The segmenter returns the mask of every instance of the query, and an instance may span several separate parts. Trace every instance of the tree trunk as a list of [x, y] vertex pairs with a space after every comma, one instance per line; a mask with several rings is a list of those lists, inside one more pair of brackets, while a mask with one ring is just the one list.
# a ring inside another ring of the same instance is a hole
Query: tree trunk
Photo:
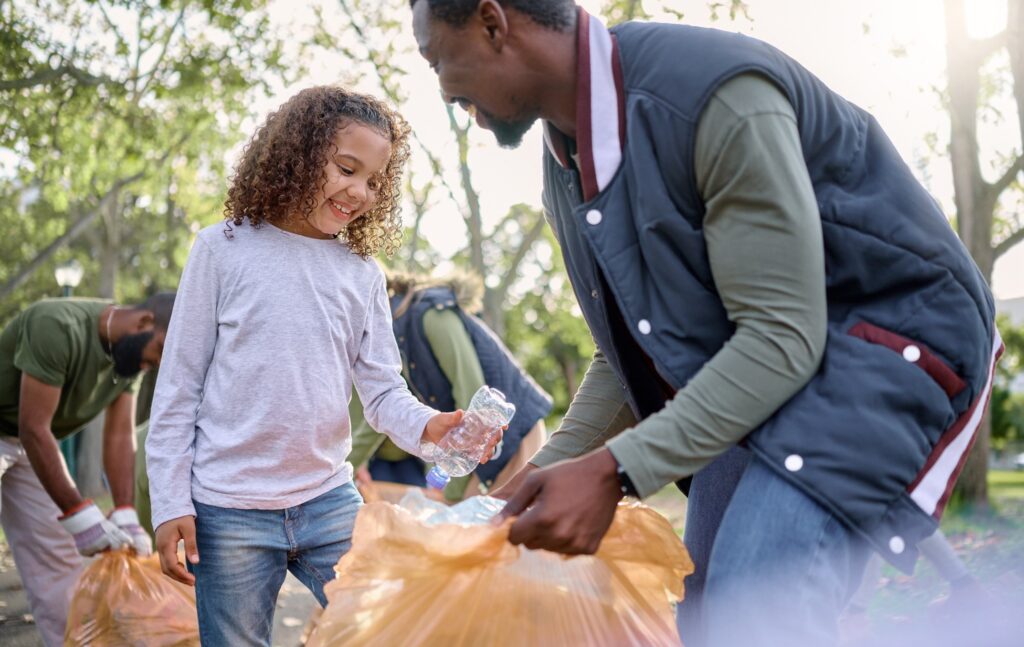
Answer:
[[969, 454], [956, 486], [960, 497], [971, 509], [981, 512], [987, 512], [990, 508], [987, 484], [988, 462], [990, 443], [991, 420], [990, 411], [986, 405], [986, 410], [979, 427], [974, 445]]
[[566, 357], [560, 362], [567, 390], [568, 397], [570, 402], [572, 401], [578, 388], [576, 381], [576, 375], [579, 368], [577, 361], [571, 357]]
[[[994, 200], [990, 198], [980, 168], [977, 129], [981, 58], [966, 31], [966, 19], [963, 0], [945, 0], [946, 44], [950, 126], [950, 150], [958, 233], [987, 282], [991, 282], [992, 267], [994, 262], [991, 241]], [[985, 415], [977, 433], [977, 438], [958, 483], [958, 488], [968, 504], [975, 506], [987, 506], [987, 481], [988, 441], [990, 426]]]
[[121, 252], [120, 200], [114, 199], [103, 215], [104, 233], [100, 238], [101, 242], [100, 257], [100, 277], [99, 296], [108, 299], [116, 299], [116, 288]]
[[491, 289], [485, 289], [483, 300], [483, 318], [485, 322], [500, 339], [504, 339], [506, 329], [502, 299], [502, 295], [495, 290]]
[[[103, 449], [103, 427], [105, 415], [101, 415], [95, 419], [80, 433], [81, 437], [78, 455], [78, 487], [84, 497], [96, 497], [106, 493], [107, 488], [104, 482]], [[101, 269], [99, 293], [100, 298], [114, 299], [115, 295], [120, 253], [120, 200], [115, 196], [106, 206], [102, 214], [103, 231], [99, 237], [101, 247], [99, 251]]]
[[79, 434], [77, 481], [78, 488], [84, 498], [95, 498], [103, 495], [108, 491], [104, 481], [104, 474], [102, 461], [103, 451], [103, 428], [105, 420], [105, 411], [89, 423]]

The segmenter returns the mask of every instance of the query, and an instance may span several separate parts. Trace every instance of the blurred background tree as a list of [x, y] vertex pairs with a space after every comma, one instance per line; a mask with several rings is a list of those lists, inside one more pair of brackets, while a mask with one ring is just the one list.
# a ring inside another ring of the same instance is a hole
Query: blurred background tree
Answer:
[[0, 240], [0, 320], [5, 320], [27, 303], [54, 293], [53, 266], [66, 258], [77, 257], [86, 269], [79, 293], [133, 301], [153, 291], [175, 287], [196, 226], [217, 218], [224, 189], [225, 154], [241, 137], [239, 126], [255, 93], [266, 90], [271, 77], [301, 73], [299, 66], [286, 70], [281, 60], [283, 42], [272, 34], [263, 1], [241, 0], [213, 3], [132, 0], [87, 2], [46, 0], [0, 3], [0, 148], [8, 152], [0, 179], [0, 221], [6, 234]]
[[[530, 373], [556, 397], [556, 416], [563, 412], [589, 363], [594, 346], [564, 271], [560, 252], [532, 189], [498, 213], [490, 213], [479, 160], [481, 142], [494, 143], [461, 111], [415, 94], [425, 69], [409, 32], [408, 0], [310, 0], [301, 4], [260, 0], [186, 2], [169, 0], [22, 0], [0, 3], [0, 225], [0, 324], [32, 300], [59, 293], [52, 274], [56, 265], [74, 257], [84, 266], [84, 280], [75, 293], [134, 301], [153, 291], [175, 287], [195, 230], [220, 219], [230, 167], [241, 143], [270, 107], [310, 81], [314, 74], [386, 96], [415, 124], [413, 155], [405, 186], [406, 243], [395, 258], [381, 261], [406, 270], [443, 272], [454, 267], [479, 273], [486, 288], [482, 318], [504, 338]], [[936, 104], [950, 112], [950, 136], [935, 133], [930, 144], [935, 156], [948, 157], [955, 177], [956, 213], [950, 215], [988, 279], [996, 259], [1024, 236], [1019, 218], [1021, 147], [993, 152], [970, 124], [1017, 119], [1020, 1], [1009, 0], [1008, 27], [994, 37], [973, 41], [958, 26], [960, 0], [946, 0], [949, 68], [948, 87], [938, 88]], [[757, 12], [771, 9], [753, 0], [594, 0], [609, 24], [631, 19], [718, 20], [727, 30], [753, 24]], [[1015, 396], [997, 390], [996, 444], [1020, 429]], [[426, 228], [440, 214], [458, 215], [446, 241], [428, 237]], [[984, 500], [984, 461], [980, 486], [971, 465], [963, 475], [972, 499]], [[284, 18], [311, 14], [312, 18], [299, 26]], [[425, 111], [436, 110], [432, 122], [419, 121]], [[443, 252], [435, 245], [457, 241]]]

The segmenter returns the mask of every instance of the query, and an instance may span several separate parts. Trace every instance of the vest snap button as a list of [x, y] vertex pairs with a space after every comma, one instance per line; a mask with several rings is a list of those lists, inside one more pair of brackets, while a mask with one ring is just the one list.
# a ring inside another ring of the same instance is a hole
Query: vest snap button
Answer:
[[602, 215], [600, 211], [594, 209], [589, 211], [586, 215], [586, 219], [589, 224], [594, 225], [598, 225], [602, 219]]
[[409, 366], [411, 370], [416, 368], [416, 364], [414, 362], [410, 362]]
[[438, 310], [443, 310], [444, 308], [444, 304], [440, 303], [436, 303], [435, 308]]
[[919, 347], [912, 344], [905, 347], [902, 352], [902, 355], [905, 360], [909, 362], [916, 362], [920, 359], [921, 355], [921, 351]]
[[594, 300], [599, 298], [599, 294], [597, 289], [593, 289], [591, 292], [591, 296]]
[[651, 325], [649, 321], [645, 319], [641, 319], [637, 324], [639, 332], [644, 335], [650, 334], [652, 329]]
[[902, 537], [897, 535], [892, 537], [889, 541], [889, 547], [892, 553], [897, 554], [901, 554], [905, 549], [905, 542]]
[[792, 454], [787, 456], [784, 462], [784, 465], [787, 470], [793, 472], [799, 471], [803, 465], [803, 460], [801, 456], [797, 454]]
[[436, 397], [432, 395], [433, 396], [429, 396], [429, 401], [433, 403], [434, 401], [435, 403], [437, 399]]

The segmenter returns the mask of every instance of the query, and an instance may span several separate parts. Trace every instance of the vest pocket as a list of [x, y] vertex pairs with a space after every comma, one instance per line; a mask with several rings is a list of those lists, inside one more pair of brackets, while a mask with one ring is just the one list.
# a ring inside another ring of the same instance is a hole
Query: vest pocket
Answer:
[[966, 383], [941, 359], [923, 344], [888, 330], [867, 322], [859, 322], [848, 331], [849, 335], [873, 344], [888, 348], [902, 355], [905, 360], [915, 364], [931, 377], [943, 390], [949, 399], [953, 399], [966, 388]]

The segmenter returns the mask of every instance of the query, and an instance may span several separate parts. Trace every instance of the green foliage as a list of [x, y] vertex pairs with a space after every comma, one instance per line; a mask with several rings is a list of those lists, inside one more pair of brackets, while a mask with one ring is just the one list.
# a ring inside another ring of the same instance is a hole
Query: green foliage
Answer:
[[588, 326], [582, 317], [574, 294], [566, 274], [560, 250], [550, 227], [545, 227], [542, 237], [534, 247], [530, 261], [525, 265], [523, 282], [530, 286], [523, 291], [514, 291], [505, 316], [506, 341], [523, 362], [527, 372], [553, 396], [555, 405], [554, 413], [559, 415], [565, 412], [589, 364], [594, 351], [594, 345]]
[[1004, 354], [997, 365], [997, 372], [993, 387], [990, 412], [991, 420], [991, 442], [994, 449], [1001, 450], [1011, 443], [1024, 441], [1024, 393], [1011, 391], [1011, 387], [1015, 380], [1019, 379], [1024, 369], [1024, 327], [1014, 327], [1006, 316], [1000, 316], [997, 323], [1005, 348]]
[[[152, 291], [176, 285], [192, 233], [198, 226], [218, 219], [225, 182], [224, 155], [240, 138], [239, 126], [255, 94], [284, 73], [282, 41], [272, 33], [263, 0], [208, 2], [133, 0], [78, 2], [71, 0], [43, 0], [39, 2], [0, 3], [0, 78], [0, 163], [8, 162], [0, 172], [0, 222], [8, 233], [0, 242], [0, 286], [4, 286], [0, 320], [6, 319], [26, 303], [57, 292], [52, 273], [55, 264], [73, 255], [86, 267], [78, 295], [101, 294], [132, 302]], [[85, 224], [50, 254], [47, 247], [77, 224]], [[11, 291], [12, 283], [27, 266], [38, 268]]]
[[630, 20], [648, 20], [657, 16], [652, 10], [673, 20], [684, 22], [686, 13], [680, 6], [705, 6], [712, 21], [719, 21], [727, 14], [730, 21], [735, 21], [740, 17], [752, 21], [748, 3], [744, 0], [724, 0], [680, 2], [675, 0], [606, 0], [601, 13], [609, 26]]

